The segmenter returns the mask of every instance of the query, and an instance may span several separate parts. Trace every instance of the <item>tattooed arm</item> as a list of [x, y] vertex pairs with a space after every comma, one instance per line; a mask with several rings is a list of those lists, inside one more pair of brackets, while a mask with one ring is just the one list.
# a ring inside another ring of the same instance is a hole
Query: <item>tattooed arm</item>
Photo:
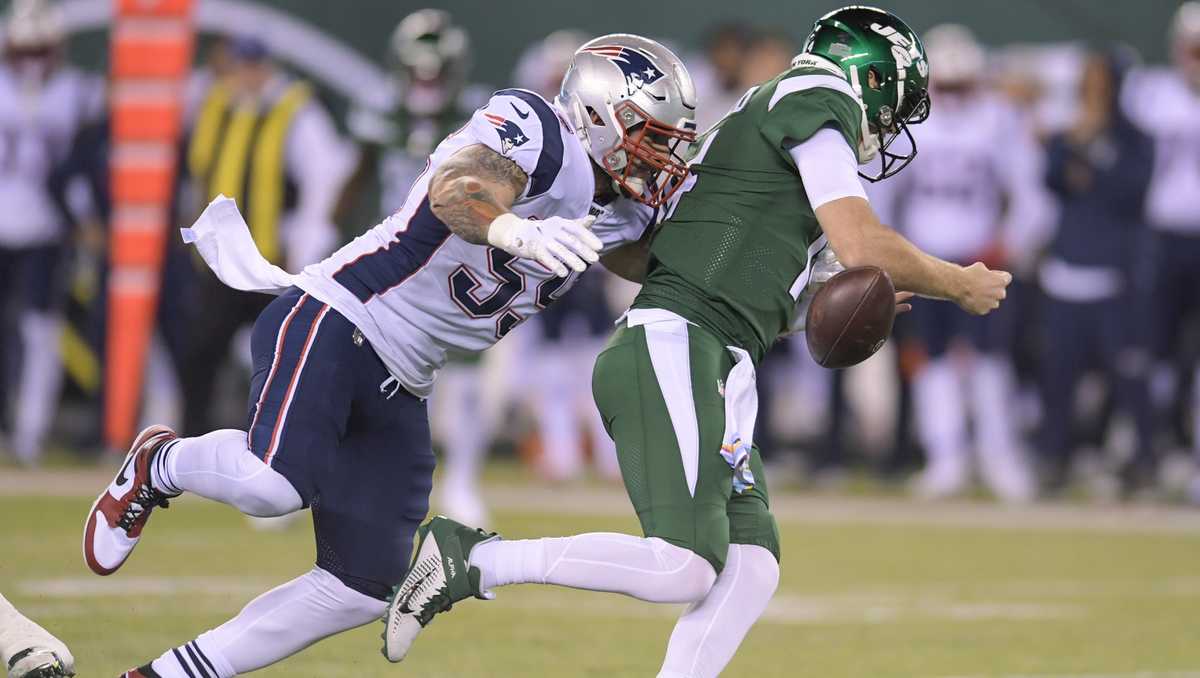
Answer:
[[591, 216], [575, 219], [548, 216], [540, 220], [521, 218], [511, 212], [511, 207], [526, 187], [527, 175], [517, 164], [483, 145], [476, 144], [459, 150], [444, 162], [431, 178], [429, 186], [430, 205], [433, 212], [453, 233], [472, 244], [494, 246], [515, 256], [535, 260], [560, 277], [566, 277], [571, 269], [580, 273], [597, 260], [603, 243], [590, 232]]
[[459, 150], [444, 162], [430, 179], [429, 188], [430, 205], [433, 212], [451, 231], [468, 242], [483, 245], [488, 244], [488, 232], [491, 224], [497, 217], [509, 212], [512, 205], [524, 190], [529, 177], [516, 163], [481, 144], [475, 144]]

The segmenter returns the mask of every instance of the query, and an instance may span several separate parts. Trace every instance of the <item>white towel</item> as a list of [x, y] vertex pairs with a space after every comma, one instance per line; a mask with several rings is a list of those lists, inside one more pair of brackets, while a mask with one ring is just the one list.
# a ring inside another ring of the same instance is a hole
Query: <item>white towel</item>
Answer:
[[181, 232], [185, 243], [194, 244], [206, 263], [225, 285], [239, 290], [279, 295], [294, 285], [296, 277], [266, 260], [258, 250], [246, 222], [238, 210], [235, 201], [223, 195], [218, 195], [206, 208], [191, 228], [182, 228]]
[[734, 470], [733, 487], [736, 492], [741, 493], [755, 486], [755, 478], [750, 467], [750, 460], [758, 408], [755, 369], [748, 351], [729, 345], [727, 349], [736, 357], [736, 363], [727, 376], [724, 385], [725, 411], [725, 433], [721, 450], [722, 456]]

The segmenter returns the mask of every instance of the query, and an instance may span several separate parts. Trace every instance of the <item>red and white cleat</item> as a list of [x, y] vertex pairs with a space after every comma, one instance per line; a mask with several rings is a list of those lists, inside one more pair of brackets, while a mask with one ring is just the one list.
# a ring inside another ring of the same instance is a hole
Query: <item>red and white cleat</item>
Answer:
[[150, 480], [150, 463], [157, 451], [166, 443], [177, 438], [175, 432], [165, 426], [152, 426], [143, 430], [134, 441], [120, 470], [112, 482], [93, 504], [86, 521], [83, 543], [84, 558], [89, 569], [102, 577], [111, 574], [121, 567], [139, 540], [143, 529], [153, 509], [160, 506], [166, 508], [170, 496], [152, 487]]

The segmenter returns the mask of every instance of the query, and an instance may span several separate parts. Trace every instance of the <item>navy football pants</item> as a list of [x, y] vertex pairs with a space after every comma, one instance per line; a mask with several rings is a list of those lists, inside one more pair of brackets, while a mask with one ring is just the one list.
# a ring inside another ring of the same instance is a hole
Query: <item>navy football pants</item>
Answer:
[[252, 338], [253, 372], [248, 413], [250, 446], [255, 455], [287, 478], [312, 510], [317, 550], [316, 564], [341, 579], [349, 587], [376, 598], [384, 598], [407, 572], [415, 529], [426, 516], [434, 466], [426, 404], [400, 387], [390, 376], [377, 354], [350, 322], [333, 309], [295, 288], [274, 300], [256, 320]]

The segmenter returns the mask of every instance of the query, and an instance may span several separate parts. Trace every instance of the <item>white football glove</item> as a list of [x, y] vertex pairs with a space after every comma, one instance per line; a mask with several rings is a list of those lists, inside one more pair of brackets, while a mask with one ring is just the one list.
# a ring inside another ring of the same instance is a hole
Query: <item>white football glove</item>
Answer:
[[537, 261], [560, 277], [567, 277], [570, 273], [568, 267], [578, 272], [584, 271], [589, 263], [598, 262], [602, 243], [589, 229], [594, 219], [593, 215], [578, 219], [552, 217], [542, 220], [526, 220], [509, 212], [495, 219], [489, 226], [488, 240], [490, 244], [515, 256]]

